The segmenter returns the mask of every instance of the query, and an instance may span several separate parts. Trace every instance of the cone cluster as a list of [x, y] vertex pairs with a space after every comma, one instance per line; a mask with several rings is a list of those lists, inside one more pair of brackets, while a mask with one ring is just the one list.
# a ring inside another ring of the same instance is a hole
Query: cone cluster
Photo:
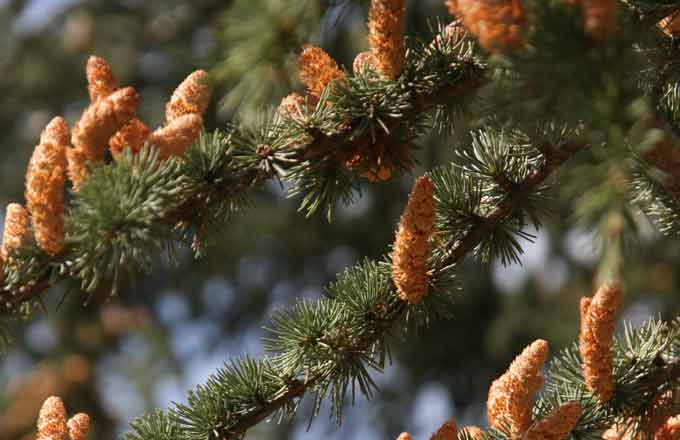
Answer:
[[[352, 68], [355, 75], [359, 75], [369, 69], [386, 79], [395, 80], [400, 76], [404, 65], [406, 51], [404, 41], [405, 0], [372, 0], [369, 11], [368, 28], [368, 40], [369, 50], [359, 53], [354, 60]], [[390, 180], [399, 166], [411, 168], [412, 164], [409, 153], [409, 145], [389, 134], [380, 133], [368, 139], [362, 137], [346, 150], [338, 153], [337, 160], [348, 169], [373, 182]], [[283, 98], [278, 108], [278, 113], [282, 118], [302, 119], [309, 108], [316, 106], [322, 93], [329, 85], [346, 79], [347, 75], [325, 51], [318, 47], [307, 45], [303, 49], [298, 59], [299, 78], [306, 88], [306, 95], [294, 93]]]
[[59, 397], [52, 396], [45, 401], [39, 413], [37, 424], [37, 429], [36, 440], [86, 440], [90, 429], [90, 417], [86, 414], [80, 413], [67, 420], [66, 409], [62, 401]]
[[86, 180], [91, 169], [105, 161], [108, 151], [117, 158], [128, 148], [135, 154], [146, 144], [154, 145], [158, 149], [159, 159], [181, 156], [187, 148], [197, 140], [203, 125], [202, 114], [208, 106], [211, 90], [207, 73], [201, 70], [193, 72], [175, 90], [166, 107], [166, 124], [153, 132], [136, 116], [139, 96], [133, 87], [120, 88], [109, 64], [101, 57], [93, 56], [87, 61], [86, 72], [91, 103], [84, 111], [72, 130], [63, 118], [55, 117], [46, 126], [28, 164], [25, 189], [26, 207], [13, 202], [7, 206], [0, 258], [5, 261], [12, 251], [26, 245], [32, 234], [39, 248], [48, 255], [55, 256], [63, 251], [65, 244], [64, 220], [66, 180], [71, 180], [74, 191], [78, 191]]
[[[480, 46], [490, 52], [494, 52], [523, 47], [524, 41], [524, 33], [527, 28], [525, 9], [522, 0], [444, 0], [450, 13], [459, 19], [472, 35], [478, 39]], [[586, 33], [596, 40], [603, 40], [615, 31], [617, 22], [617, 0], [562, 0], [566, 3], [580, 8], [584, 19], [583, 27]]]
[[428, 274], [427, 263], [429, 251], [429, 239], [432, 234], [434, 226], [435, 203], [434, 198], [434, 187], [429, 177], [423, 176], [416, 180], [401, 218], [396, 235], [392, 257], [392, 276], [399, 298], [412, 304], [420, 302], [427, 290]]

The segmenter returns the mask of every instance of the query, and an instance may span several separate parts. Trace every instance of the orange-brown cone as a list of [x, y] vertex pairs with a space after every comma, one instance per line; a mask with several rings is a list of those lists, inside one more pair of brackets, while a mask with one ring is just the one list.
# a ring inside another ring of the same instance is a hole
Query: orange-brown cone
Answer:
[[523, 438], [526, 440], [563, 440], [567, 438], [580, 418], [582, 413], [582, 407], [578, 402], [572, 401], [566, 403], [559, 407], [554, 409], [552, 412], [536, 423], [529, 429]]
[[509, 48], [515, 48], [521, 46], [523, 42], [522, 37], [525, 15], [521, 0], [445, 0], [451, 14], [459, 18], [468, 31], [477, 38], [481, 46], [487, 50], [492, 52]]
[[169, 123], [182, 116], [189, 114], [200, 114], [204, 113], [209, 103], [212, 89], [210, 79], [208, 73], [202, 70], [198, 70], [193, 72], [184, 79], [175, 90], [172, 95], [170, 100], [166, 105], [166, 122]]
[[511, 438], [520, 438], [532, 425], [532, 415], [533, 399], [543, 382], [541, 369], [548, 355], [548, 343], [540, 338], [524, 349], [522, 353], [515, 358], [506, 372], [499, 378], [492, 383], [489, 391], [487, 403], [487, 414], [489, 425], [493, 428], [500, 429], [509, 428]]
[[617, 310], [621, 302], [622, 290], [620, 283], [603, 284], [590, 301], [582, 299], [581, 306], [581, 325], [579, 337], [579, 345], [582, 361], [583, 374], [588, 389], [602, 401], [607, 401], [612, 397], [614, 389], [613, 372], [613, 356], [612, 349], [616, 315]]
[[103, 58], [94, 55], [89, 57], [86, 68], [86, 75], [88, 83], [88, 90], [91, 101], [93, 102], [107, 97], [117, 89], [118, 84], [110, 66]]
[[35, 238], [39, 247], [48, 254], [57, 255], [62, 251], [64, 244], [65, 185], [67, 164], [66, 153], [69, 146], [70, 132], [68, 125], [62, 117], [55, 117], [47, 126], [41, 136], [40, 142], [36, 147], [30, 160], [26, 176], [26, 186], [25, 195], [27, 202], [27, 208], [30, 213]]
[[30, 219], [28, 211], [20, 204], [14, 203], [9, 203], [6, 208], [5, 214], [2, 246], [0, 249], [0, 256], [3, 260], [7, 259], [12, 250], [18, 249], [24, 245], [30, 237]]
[[397, 79], [402, 71], [405, 55], [404, 32], [405, 0], [372, 0], [370, 9], [368, 22], [369, 34], [368, 38], [371, 51], [381, 73], [389, 79]]
[[178, 117], [166, 125], [154, 131], [148, 139], [148, 143], [155, 146], [158, 150], [159, 158], [164, 159], [181, 156], [185, 151], [189, 147], [198, 140], [203, 124], [202, 117], [198, 114], [189, 114]]
[[69, 440], [86, 440], [90, 429], [90, 418], [87, 414], [83, 413], [79, 413], [74, 416], [68, 420], [67, 424], [69, 436]]
[[433, 232], [435, 208], [434, 194], [434, 186], [428, 176], [421, 176], [414, 184], [399, 224], [392, 254], [392, 276], [400, 298], [412, 304], [418, 303], [426, 293], [427, 289], [428, 274], [427, 263], [429, 248], [428, 240]]
[[346, 75], [338, 66], [336, 62], [322, 49], [318, 47], [307, 45], [303, 49], [298, 59], [298, 64], [300, 81], [307, 87], [309, 94], [314, 97], [319, 98], [326, 87], [334, 81], [345, 79]]
[[137, 154], [145, 144], [151, 132], [148, 126], [143, 122], [136, 118], [134, 118], [122, 127], [109, 141], [110, 151], [114, 158], [119, 158], [126, 149], [130, 149], [133, 154]]
[[136, 115], [138, 96], [137, 92], [131, 87], [126, 87], [115, 92], [110, 95], [91, 104], [82, 115], [73, 130], [72, 137], [73, 148], [67, 151], [69, 176], [76, 190], [80, 187], [86, 178], [88, 164], [96, 165], [104, 159], [110, 138]]
[[46, 399], [39, 413], [37, 424], [37, 429], [36, 440], [65, 440], [68, 433], [66, 415], [66, 410], [62, 401], [59, 397], [52, 396]]

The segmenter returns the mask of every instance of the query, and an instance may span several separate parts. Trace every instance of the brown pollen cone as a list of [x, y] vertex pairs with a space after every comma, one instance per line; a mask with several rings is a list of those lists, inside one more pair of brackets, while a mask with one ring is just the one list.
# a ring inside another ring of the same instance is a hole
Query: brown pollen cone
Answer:
[[175, 119], [152, 133], [148, 139], [148, 143], [155, 146], [158, 150], [159, 159], [166, 159], [173, 156], [178, 157], [182, 155], [188, 147], [198, 140], [203, 124], [202, 117], [198, 114], [188, 114]]
[[137, 118], [133, 118], [118, 131], [109, 141], [109, 145], [110, 151], [114, 158], [119, 158], [126, 149], [130, 149], [133, 154], [137, 155], [145, 144], [151, 132], [148, 126], [143, 122]]
[[458, 428], [455, 420], [451, 419], [447, 421], [432, 435], [431, 440], [457, 440], [458, 436]]
[[434, 226], [435, 203], [434, 198], [434, 185], [428, 176], [422, 176], [416, 180], [411, 191], [397, 230], [392, 255], [392, 277], [396, 287], [398, 296], [403, 300], [413, 304], [418, 303], [426, 293], [428, 280], [427, 263], [429, 248], [428, 240], [433, 232]]
[[182, 116], [189, 114], [203, 114], [208, 107], [212, 90], [210, 79], [208, 73], [202, 70], [197, 70], [188, 75], [178, 86], [173, 93], [169, 101], [166, 105], [166, 122], [169, 123]]
[[109, 64], [102, 58], [94, 55], [89, 57], [86, 67], [86, 75], [88, 83], [88, 90], [91, 101], [94, 102], [107, 97], [113, 93], [118, 87], [117, 81]]
[[402, 432], [397, 438], [396, 440], [413, 440], [411, 435], [407, 432]]
[[37, 431], [36, 440], [66, 440], [68, 432], [66, 416], [66, 410], [62, 401], [59, 397], [52, 396], [46, 399], [39, 413], [37, 424]]
[[103, 160], [106, 154], [109, 140], [118, 130], [135, 117], [138, 100], [138, 93], [131, 87], [127, 87], [117, 91], [105, 98], [95, 102], [87, 108], [73, 129], [72, 138], [73, 148], [67, 151], [69, 177], [73, 183], [76, 190], [80, 187], [86, 178], [88, 163], [97, 164]]
[[460, 19], [469, 32], [477, 38], [481, 46], [488, 51], [493, 52], [509, 48], [517, 48], [523, 44], [522, 34], [525, 23], [525, 14], [521, 0], [445, 0], [450, 13]]
[[622, 299], [621, 283], [615, 282], [608, 284], [603, 284], [597, 291], [590, 301], [582, 300], [581, 305], [581, 322], [579, 338], [579, 345], [582, 361], [583, 374], [588, 389], [602, 401], [606, 402], [612, 397], [614, 389], [613, 374], [613, 355], [612, 350], [616, 313]]
[[567, 438], [580, 418], [582, 413], [582, 407], [578, 402], [570, 401], [553, 410], [552, 412], [533, 425], [524, 436], [524, 440], [563, 440]]
[[54, 117], [47, 126], [41, 136], [40, 143], [36, 146], [29, 163], [26, 178], [26, 186], [25, 195], [27, 202], [27, 208], [30, 213], [33, 230], [37, 244], [46, 254], [57, 255], [62, 251], [64, 244], [65, 187], [67, 163], [66, 152], [69, 147], [70, 129], [62, 117]]
[[298, 59], [299, 79], [307, 88], [310, 95], [316, 98], [320, 97], [324, 89], [334, 81], [346, 79], [346, 75], [338, 66], [336, 62], [321, 48], [310, 45], [305, 45]]
[[519, 439], [532, 426], [532, 409], [534, 396], [543, 384], [541, 369], [548, 355], [548, 343], [540, 338], [524, 349], [522, 353], [514, 359], [506, 372], [493, 382], [489, 390], [487, 404], [487, 414], [489, 425], [493, 428], [502, 430], [507, 426], [510, 430], [509, 434], [512, 439]]
[[75, 415], [70, 419], [68, 420], [67, 425], [70, 440], [86, 440], [90, 429], [90, 417], [84, 413], [80, 413]]
[[30, 230], [29, 226], [30, 222], [29, 212], [20, 204], [15, 203], [11, 203], [6, 206], [2, 246], [0, 249], [0, 256], [3, 260], [7, 259], [12, 250], [22, 247], [30, 237]]
[[386, 77], [393, 80], [400, 76], [403, 66], [405, 54], [404, 34], [405, 0], [372, 0], [369, 12], [368, 26], [369, 30], [368, 41], [375, 61], [381, 73]]

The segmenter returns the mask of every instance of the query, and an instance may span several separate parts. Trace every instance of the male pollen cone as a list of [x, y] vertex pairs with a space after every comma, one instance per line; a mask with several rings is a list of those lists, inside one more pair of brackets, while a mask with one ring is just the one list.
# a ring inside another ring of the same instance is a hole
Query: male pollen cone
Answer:
[[203, 123], [202, 117], [198, 114], [186, 114], [175, 119], [152, 133], [148, 139], [148, 143], [155, 146], [158, 150], [159, 158], [164, 159], [181, 156], [185, 151], [189, 147], [199, 138]]
[[577, 401], [570, 401], [556, 408], [549, 414], [533, 425], [526, 434], [523, 440], [566, 440], [580, 418], [582, 413], [582, 407]]
[[37, 244], [43, 251], [51, 255], [56, 255], [62, 251], [64, 243], [64, 222], [65, 204], [64, 200], [67, 164], [66, 153], [70, 143], [70, 130], [64, 119], [56, 116], [45, 128], [29, 162], [26, 178], [26, 186], [25, 195], [27, 202], [27, 208], [30, 213], [33, 230]]
[[15, 203], [11, 203], [6, 206], [4, 225], [2, 245], [0, 249], [0, 256], [3, 260], [7, 260], [10, 252], [23, 246], [30, 237], [30, 219], [28, 211], [20, 204]]
[[620, 283], [615, 282], [602, 285], [591, 299], [581, 299], [581, 322], [579, 338], [579, 345], [582, 361], [583, 374], [588, 389], [602, 401], [607, 402], [612, 396], [614, 391], [613, 368], [613, 354], [612, 350], [616, 316], [617, 311], [622, 299], [622, 288]]
[[136, 116], [138, 100], [138, 94], [133, 87], [127, 87], [118, 90], [107, 97], [94, 102], [86, 109], [73, 129], [72, 138], [73, 148], [67, 151], [69, 175], [76, 191], [87, 177], [87, 163], [97, 164], [104, 159], [110, 139], [119, 129]]
[[522, 34], [525, 23], [525, 14], [521, 0], [446, 0], [446, 4], [451, 14], [459, 18], [468, 31], [478, 39], [480, 45], [488, 51], [493, 52], [509, 48], [516, 48], [521, 46], [523, 42]]
[[680, 414], [670, 418], [657, 429], [654, 436], [654, 440], [676, 440], [680, 439]]
[[75, 415], [70, 419], [68, 420], [67, 424], [70, 440], [86, 440], [90, 429], [90, 417], [84, 413], [80, 413]]
[[522, 353], [514, 359], [506, 372], [493, 382], [489, 390], [487, 402], [487, 414], [489, 425], [493, 428], [500, 429], [509, 428], [511, 438], [518, 439], [531, 427], [533, 400], [534, 396], [543, 384], [541, 369], [548, 355], [549, 348], [546, 340], [538, 339], [524, 349]]
[[170, 100], [166, 105], [166, 122], [169, 123], [182, 116], [189, 114], [200, 114], [204, 113], [208, 106], [212, 90], [210, 80], [208, 73], [203, 70], [197, 70], [188, 75], [178, 86], [173, 93]]
[[316, 98], [320, 97], [324, 89], [330, 84], [335, 81], [345, 79], [346, 75], [338, 66], [336, 62], [321, 48], [310, 45], [305, 45], [298, 59], [299, 79], [307, 88], [310, 95]]
[[468, 438], [470, 438], [474, 440], [483, 438], [484, 432], [481, 428], [477, 426], [471, 425], [472, 426], [467, 426], [462, 429], [463, 432], [467, 434]]
[[406, 51], [404, 41], [405, 0], [372, 0], [370, 8], [368, 25], [369, 31], [368, 39], [370, 48], [380, 72], [386, 77], [393, 80], [399, 77], [402, 71]]
[[118, 158], [123, 154], [124, 150], [129, 148], [133, 154], [137, 155], [145, 144], [151, 132], [148, 126], [143, 122], [137, 118], [133, 118], [118, 131], [115, 135], [110, 138], [109, 143], [110, 150], [114, 158]]
[[379, 69], [377, 60], [373, 52], [369, 50], [361, 52], [356, 56], [353, 62], [353, 72], [355, 76], [359, 74], [368, 68], [371, 68], [375, 70]]
[[429, 246], [428, 240], [432, 233], [434, 226], [435, 203], [434, 198], [434, 185], [428, 176], [421, 176], [414, 184], [399, 224], [392, 253], [392, 276], [400, 298], [412, 304], [418, 303], [426, 293], [428, 280], [427, 265]]
[[91, 102], [94, 102], [107, 97], [113, 93], [118, 87], [117, 81], [109, 64], [103, 58], [93, 55], [88, 58], [86, 69], [86, 75], [88, 83], [88, 90]]
[[62, 440], [66, 438], [68, 432], [66, 416], [66, 410], [62, 401], [59, 397], [52, 396], [45, 400], [40, 410], [37, 423], [37, 431], [36, 440]]

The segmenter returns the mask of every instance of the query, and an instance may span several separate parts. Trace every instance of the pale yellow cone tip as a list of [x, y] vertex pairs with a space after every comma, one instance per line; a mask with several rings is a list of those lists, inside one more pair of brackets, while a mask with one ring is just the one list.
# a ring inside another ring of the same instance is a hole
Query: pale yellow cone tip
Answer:
[[118, 86], [117, 81], [110, 66], [107, 61], [100, 57], [92, 54], [88, 59], [86, 67], [86, 75], [88, 83], [88, 91], [92, 102], [105, 98], [114, 92]]
[[396, 440], [413, 440], [411, 435], [407, 432], [402, 432], [397, 438]]
[[67, 424], [70, 440], [86, 440], [90, 429], [90, 417], [84, 413], [80, 413], [75, 415], [70, 419], [68, 420]]
[[70, 128], [67, 122], [60, 115], [52, 119], [47, 125], [41, 134], [40, 143], [47, 143], [55, 145], [66, 146], [70, 145]]
[[37, 422], [37, 431], [36, 440], [61, 440], [65, 438], [67, 434], [66, 410], [61, 398], [54, 396], [50, 396], [43, 404], [40, 410]]
[[458, 428], [454, 418], [447, 421], [432, 435], [431, 440], [457, 440], [458, 434]]

